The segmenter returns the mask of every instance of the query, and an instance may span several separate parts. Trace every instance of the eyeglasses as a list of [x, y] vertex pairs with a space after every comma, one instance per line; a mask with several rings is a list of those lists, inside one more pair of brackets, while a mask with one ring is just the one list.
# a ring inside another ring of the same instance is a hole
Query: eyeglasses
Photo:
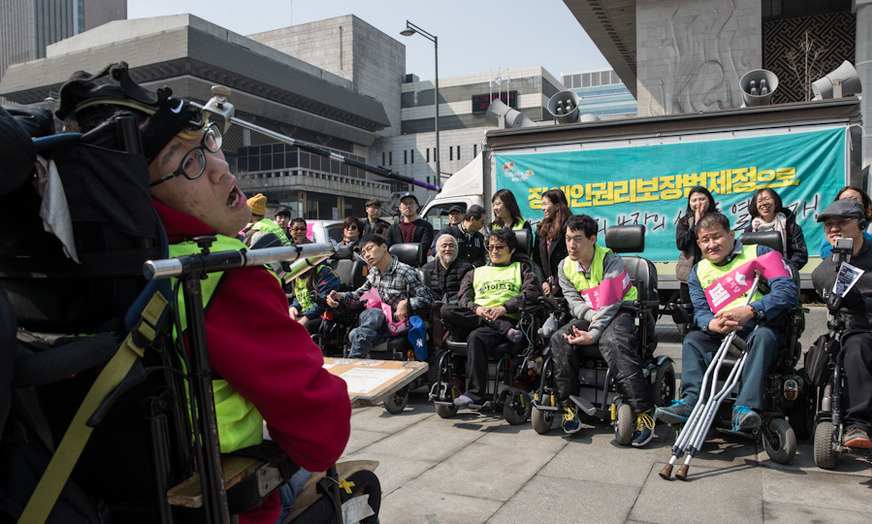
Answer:
[[771, 203], [775, 201], [770, 197], [766, 196], [768, 197], [761, 197], [757, 199], [757, 202], [760, 203]]
[[359, 228], [355, 225], [348, 225], [350, 226], [346, 226], [345, 229], [353, 230], [357, 230]]
[[172, 173], [161, 178], [150, 184], [150, 188], [178, 176], [183, 176], [189, 180], [194, 180], [200, 177], [205, 171], [207, 160], [205, 152], [216, 153], [221, 150], [223, 138], [216, 122], [206, 126], [201, 145], [191, 149], [185, 155], [180, 162], [178, 168]]
[[507, 245], [488, 245], [487, 248], [488, 251], [500, 251], [507, 248]]

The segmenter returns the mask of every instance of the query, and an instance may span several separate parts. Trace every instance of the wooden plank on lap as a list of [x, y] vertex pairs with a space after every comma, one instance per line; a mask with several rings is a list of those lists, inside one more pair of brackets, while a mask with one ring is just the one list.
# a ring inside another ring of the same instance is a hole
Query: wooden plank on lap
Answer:
[[424, 374], [428, 368], [428, 363], [419, 361], [408, 361], [328, 358], [324, 359], [324, 366], [331, 373], [344, 379], [348, 385], [348, 393], [353, 406], [376, 404], [389, 395], [409, 384], [416, 378]]
[[[224, 474], [225, 489], [229, 489], [240, 482], [243, 478], [254, 473], [264, 462], [254, 458], [231, 455], [222, 455], [222, 466]], [[199, 475], [196, 471], [193, 476], [172, 488], [167, 493], [168, 502], [172, 505], [193, 508], [202, 507], [202, 495]]]

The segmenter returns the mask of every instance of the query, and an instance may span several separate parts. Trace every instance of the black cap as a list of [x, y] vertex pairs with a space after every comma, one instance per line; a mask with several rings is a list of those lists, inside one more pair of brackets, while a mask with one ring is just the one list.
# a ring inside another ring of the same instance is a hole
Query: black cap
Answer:
[[858, 201], [846, 198], [834, 201], [821, 213], [817, 217], [817, 222], [822, 222], [829, 218], [856, 218], [861, 220], [866, 218], [865, 210], [862, 204]]
[[406, 192], [408, 193], [404, 193], [400, 198], [399, 201], [402, 202], [402, 200], [408, 197], [410, 197], [414, 199], [416, 203], [416, 204], [420, 205], [420, 204], [415, 194], [411, 192]]
[[448, 215], [449, 214], [456, 212], [463, 214], [465, 212], [464, 211], [463, 207], [459, 205], [454, 205], [456, 206], [452, 206], [448, 211]]

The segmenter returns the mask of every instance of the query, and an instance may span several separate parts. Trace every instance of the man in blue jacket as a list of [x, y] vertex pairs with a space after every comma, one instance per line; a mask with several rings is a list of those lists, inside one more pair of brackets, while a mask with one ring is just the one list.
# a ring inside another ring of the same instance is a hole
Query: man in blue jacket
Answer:
[[[656, 409], [656, 417], [667, 423], [685, 423], [699, 397], [701, 383], [707, 367], [726, 335], [735, 331], [747, 342], [747, 355], [737, 399], [732, 414], [733, 430], [751, 430], [760, 427], [765, 373], [777, 351], [784, 343], [782, 314], [798, 304], [798, 292], [790, 272], [780, 254], [764, 246], [745, 246], [736, 241], [727, 217], [720, 213], [708, 213], [696, 224], [697, 240], [704, 259], [694, 266], [687, 280], [694, 309], [694, 329], [685, 337], [682, 350], [682, 377], [681, 398], [668, 407]], [[767, 294], [756, 291], [749, 305], [745, 304], [755, 273], [759, 273], [770, 289]]]

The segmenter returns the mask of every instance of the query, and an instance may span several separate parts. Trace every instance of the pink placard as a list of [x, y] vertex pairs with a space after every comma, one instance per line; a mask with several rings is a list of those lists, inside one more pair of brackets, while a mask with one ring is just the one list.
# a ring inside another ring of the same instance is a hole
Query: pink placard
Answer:
[[774, 278], [791, 276], [791, 271], [779, 252], [772, 251], [745, 263], [714, 281], [705, 291], [706, 298], [713, 313], [716, 313], [746, 293], [752, 287], [755, 276], [755, 272], [759, 272], [763, 278], [769, 280]]
[[631, 283], [625, 268], [618, 277], [603, 280], [599, 285], [589, 289], [581, 291], [582, 296], [589, 302], [595, 311], [621, 301], [630, 289]]

